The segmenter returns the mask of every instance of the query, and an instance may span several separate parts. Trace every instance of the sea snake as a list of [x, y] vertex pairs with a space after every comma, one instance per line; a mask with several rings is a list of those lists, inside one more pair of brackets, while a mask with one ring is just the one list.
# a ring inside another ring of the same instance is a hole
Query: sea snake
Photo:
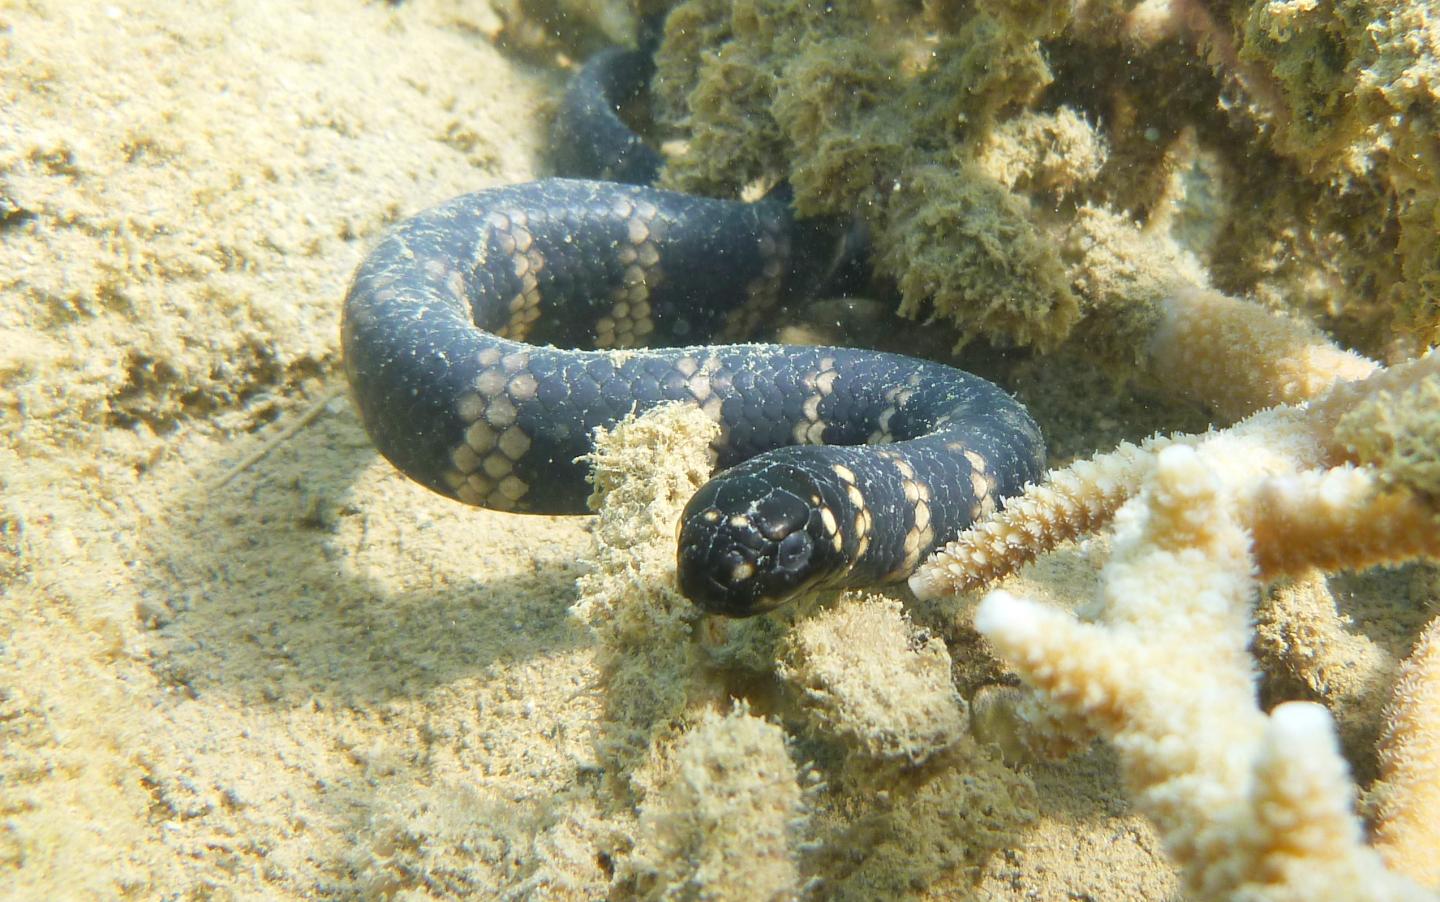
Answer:
[[[792, 217], [788, 204], [773, 198], [751, 203], [704, 198], [635, 184], [552, 178], [478, 191], [441, 204], [394, 225], [359, 267], [345, 299], [342, 332], [345, 369], [365, 428], [382, 454], [409, 477], [444, 496], [491, 509], [550, 514], [584, 512], [588, 490], [584, 463], [595, 429], [670, 400], [695, 404], [722, 427], [714, 450], [722, 470], [690, 499], [679, 526], [678, 581], [681, 591], [705, 610], [739, 617], [763, 613], [810, 588], [871, 585], [903, 579], [936, 547], [1040, 475], [1045, 458], [1040, 432], [1021, 404], [984, 379], [932, 362], [856, 348], [696, 343], [744, 338], [785, 298], [811, 294], [849, 253], [845, 229]], [[561, 167], [644, 183], [653, 178], [661, 158], [637, 139], [616, 115], [617, 102], [649, 79], [649, 55], [642, 51], [608, 51], [584, 66], [567, 91], [556, 132]]]

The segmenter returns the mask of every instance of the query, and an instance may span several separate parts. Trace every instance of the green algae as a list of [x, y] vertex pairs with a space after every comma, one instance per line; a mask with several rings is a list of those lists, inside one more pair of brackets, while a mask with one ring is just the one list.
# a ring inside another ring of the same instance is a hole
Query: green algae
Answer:
[[[671, 11], [655, 86], [661, 115], [690, 138], [664, 177], [672, 188], [722, 195], [752, 194], [788, 180], [799, 213], [859, 216], [871, 226], [879, 271], [900, 286], [902, 315], [948, 321], [961, 344], [972, 338], [1045, 350], [1078, 336], [1108, 365], [1131, 366], [1153, 320], [1154, 285], [1184, 279], [1307, 316], [1369, 354], [1405, 356], [1440, 338], [1440, 241], [1435, 134], [1440, 30], [1415, 4], [1257, 2], [1210, 6], [1197, 3], [867, 3], [825, 5], [783, 0], [689, 0]], [[1007, 158], [1006, 130], [1035, 115], [1087, 122], [1102, 160], [1084, 154], [1067, 170], [1064, 155]], [[1101, 221], [1132, 234], [1097, 243], [1163, 246], [1159, 258], [1188, 261], [1172, 276], [1154, 273], [1153, 257], [1129, 261], [1138, 274], [1116, 280], [1113, 257], [1092, 260], [1076, 237]], [[1126, 282], [1150, 287], [1127, 296], [1107, 290]], [[1191, 211], [1185, 228], [1173, 227], [1180, 207]]]

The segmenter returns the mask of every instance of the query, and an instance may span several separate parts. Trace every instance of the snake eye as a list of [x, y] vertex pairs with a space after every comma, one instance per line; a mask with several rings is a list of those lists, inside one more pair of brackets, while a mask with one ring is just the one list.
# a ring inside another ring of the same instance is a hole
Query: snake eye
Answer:
[[809, 508], [801, 499], [792, 494], [784, 492], [775, 492], [768, 495], [758, 504], [756, 512], [757, 525], [765, 537], [773, 541], [781, 541], [805, 525], [809, 515]]
[[802, 569], [810, 560], [813, 544], [809, 536], [804, 531], [791, 533], [779, 543], [777, 557], [777, 569], [794, 572]]

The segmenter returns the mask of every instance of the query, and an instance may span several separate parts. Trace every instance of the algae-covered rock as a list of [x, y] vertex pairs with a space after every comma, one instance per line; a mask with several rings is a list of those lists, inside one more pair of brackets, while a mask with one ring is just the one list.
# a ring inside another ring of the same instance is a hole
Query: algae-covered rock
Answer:
[[803, 835], [805, 806], [799, 770], [788, 754], [784, 731], [738, 707], [727, 715], [709, 714], [679, 740], [668, 779], [641, 808], [638, 845], [624, 864], [642, 898], [781, 900], [798, 898], [804, 882], [798, 863], [798, 846]]
[[[670, 185], [706, 193], [737, 194], [789, 181], [800, 214], [858, 216], [871, 226], [879, 271], [901, 289], [900, 313], [950, 322], [962, 340], [979, 335], [998, 344], [1053, 348], [1084, 323], [1078, 335], [1105, 365], [1131, 366], [1139, 359], [1153, 297], [1091, 293], [1091, 286], [1152, 285], [1155, 262], [1192, 256], [1207, 268], [1198, 281], [1183, 267], [1174, 277], [1314, 318], [1371, 355], [1403, 356], [1440, 340], [1440, 154], [1433, 141], [1440, 108], [1440, 29], [1424, 3], [1249, 1], [1228, 6], [1191, 3], [938, 3], [909, 7], [885, 2], [821, 5], [783, 0], [689, 0], [671, 11], [656, 84], [663, 118], [690, 137], [665, 176]], [[1091, 272], [1084, 256], [1060, 268], [1054, 258], [1087, 210], [1143, 231], [1155, 254], [1125, 257], [1138, 278]]]
[[920, 763], [957, 742], [965, 734], [966, 706], [950, 676], [951, 661], [943, 640], [911, 625], [904, 617], [900, 603], [886, 598], [851, 598], [803, 622], [793, 629], [782, 673], [798, 690], [815, 732], [836, 737], [860, 755], [875, 759]]

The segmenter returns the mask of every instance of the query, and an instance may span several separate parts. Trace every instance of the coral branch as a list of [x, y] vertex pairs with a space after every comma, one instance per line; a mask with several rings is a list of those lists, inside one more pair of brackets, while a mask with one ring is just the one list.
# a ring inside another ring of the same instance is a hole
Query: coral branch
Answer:
[[[968, 591], [1007, 575], [1060, 543], [1103, 528], [1153, 468], [1153, 458], [1170, 446], [1193, 446], [1220, 476], [1236, 516], [1252, 533], [1257, 561], [1265, 578], [1298, 573], [1307, 568], [1358, 569], [1440, 555], [1440, 414], [1440, 354], [1431, 354], [1355, 381], [1334, 383], [1308, 406], [1284, 405], [1264, 410], [1224, 431], [1152, 439], [1058, 469], [935, 553], [909, 581], [922, 599]], [[1270, 364], [1268, 376], [1251, 384], [1285, 392], [1320, 390], [1326, 368]], [[1296, 333], [1283, 331], [1278, 340], [1316, 360], [1350, 366]], [[1335, 465], [1354, 459], [1371, 466]], [[1257, 400], [1248, 388], [1242, 396]]]
[[[1379, 370], [1363, 380], [1335, 383], [1307, 407], [1316, 429], [1332, 439], [1332, 453], [1343, 459], [1359, 459], [1357, 443], [1367, 429], [1372, 428], [1385, 418], [1386, 409], [1398, 399], [1416, 393], [1407, 406], [1421, 406], [1427, 396], [1433, 399], [1436, 381], [1440, 379], [1440, 354], [1432, 350], [1417, 358]], [[1434, 403], [1427, 408], [1421, 408], [1412, 422], [1419, 426], [1425, 413], [1431, 414], [1429, 429], [1434, 429]]]
[[1194, 447], [1176, 446], [1162, 450], [1141, 494], [1121, 509], [1113, 559], [1104, 569], [1102, 623], [1082, 624], [1061, 613], [998, 591], [987, 596], [976, 611], [975, 626], [1050, 703], [1079, 716], [1114, 743], [1139, 808], [1154, 821], [1182, 873], [1187, 889], [1199, 899], [1430, 899], [1422, 889], [1385, 870], [1377, 853], [1363, 844], [1360, 824], [1352, 810], [1346, 766], [1338, 753], [1328, 712], [1307, 703], [1282, 704], [1268, 719], [1259, 709], [1254, 690], [1254, 666], [1248, 655], [1250, 601], [1255, 592], [1245, 532], [1229, 510], [1221, 483]]
[[1426, 627], [1408, 660], [1403, 664], [1394, 692], [1394, 700], [1387, 713], [1388, 725], [1380, 744], [1381, 785], [1375, 790], [1379, 801], [1375, 840], [1378, 849], [1390, 866], [1431, 887], [1440, 889], [1440, 756], [1440, 617]]
[[1354, 352], [1341, 349], [1309, 323], [1275, 314], [1259, 306], [1214, 292], [1192, 288], [1178, 290], [1162, 306], [1163, 316], [1150, 342], [1150, 371], [1165, 379], [1170, 389], [1184, 397], [1200, 400], [1227, 418], [1236, 419], [1278, 404], [1294, 404], [1313, 398], [1334, 382], [1364, 378], [1374, 371], [1377, 365]]
[[1363, 844], [1363, 828], [1353, 809], [1347, 765], [1339, 753], [1329, 712], [1317, 704], [1291, 701], [1276, 707], [1268, 719], [1256, 759], [1253, 790], [1244, 807], [1255, 825], [1251, 834], [1240, 833], [1239, 849], [1249, 867], [1231, 898], [1291, 900], [1333, 899], [1338, 900], [1432, 900], [1432, 896], [1403, 877], [1386, 870], [1377, 852]]
[[1394, 368], [1396, 378], [1381, 380], [1362, 401], [1339, 419], [1334, 428], [1334, 441], [1356, 460], [1376, 467], [1387, 484], [1404, 486], [1433, 498], [1440, 498], [1440, 355], [1433, 352], [1423, 358]]
[[1242, 518], [1254, 537], [1256, 558], [1265, 579], [1298, 574], [1313, 566], [1326, 570], [1355, 569], [1394, 564], [1421, 557], [1440, 558], [1440, 513], [1432, 503], [1406, 489], [1386, 490], [1373, 471], [1347, 466], [1321, 472], [1313, 471], [1263, 480], [1243, 505]]
[[1010, 500], [1002, 510], [982, 521], [942, 548], [910, 580], [911, 589], [922, 599], [967, 591], [1007, 574], [1061, 544], [1106, 526], [1120, 506], [1136, 492], [1145, 473], [1151, 452], [1167, 440], [1157, 439], [1139, 446], [1123, 442], [1117, 450], [1049, 473], [1041, 484], [1028, 487], [1022, 495]]

